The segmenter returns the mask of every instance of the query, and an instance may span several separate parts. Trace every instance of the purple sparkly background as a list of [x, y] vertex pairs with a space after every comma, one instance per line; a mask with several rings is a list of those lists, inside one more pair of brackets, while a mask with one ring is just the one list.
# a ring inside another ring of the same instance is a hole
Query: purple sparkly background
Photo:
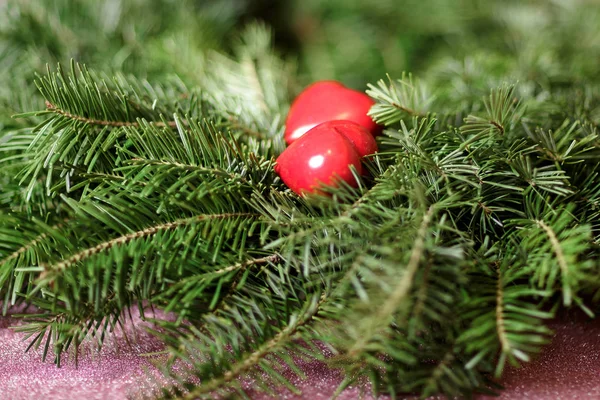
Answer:
[[[122, 330], [109, 337], [101, 353], [96, 352], [89, 343], [83, 346], [76, 369], [74, 359], [64, 360], [62, 368], [57, 368], [51, 361], [41, 362], [42, 349], [24, 353], [28, 343], [23, 341], [23, 334], [10, 329], [17, 321], [9, 317], [0, 318], [0, 399], [22, 400], [31, 399], [57, 400], [62, 399], [106, 399], [147, 398], [155, 392], [163, 381], [151, 362], [157, 359], [145, 354], [161, 350], [161, 343], [141, 329], [142, 321], [136, 316], [124, 327], [132, 345], [127, 343]], [[498, 399], [600, 399], [600, 320], [591, 321], [576, 313], [570, 313], [562, 316], [550, 325], [555, 332], [552, 342], [536, 360], [520, 369], [507, 371], [501, 383], [507, 388]], [[319, 362], [299, 362], [299, 366], [305, 371], [307, 379], [302, 381], [294, 377], [290, 378], [303, 392], [302, 396], [283, 391], [276, 397], [282, 399], [329, 399], [342, 377]], [[371, 399], [356, 387], [351, 387], [339, 397], [344, 400], [360, 398]], [[250, 389], [251, 397], [258, 399], [270, 398]], [[477, 400], [490, 400], [492, 397], [479, 396]]]

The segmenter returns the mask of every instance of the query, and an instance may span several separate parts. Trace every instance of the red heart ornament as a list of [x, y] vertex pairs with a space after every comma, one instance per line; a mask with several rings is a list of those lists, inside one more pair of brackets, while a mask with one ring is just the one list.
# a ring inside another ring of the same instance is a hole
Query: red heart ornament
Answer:
[[292, 143], [318, 124], [333, 120], [347, 120], [352, 121], [364, 127], [375, 136], [379, 133], [380, 127], [366, 114], [374, 103], [370, 97], [361, 92], [347, 88], [337, 81], [322, 81], [313, 84], [308, 87], [294, 100], [287, 117], [284, 136], [287, 143]]
[[328, 130], [334, 130], [342, 135], [352, 143], [357, 153], [361, 158], [367, 155], [374, 154], [378, 149], [376, 141], [370, 132], [362, 126], [352, 121], [338, 120], [334, 121], [329, 121], [318, 125], [310, 130], [318, 130], [319, 133]]
[[344, 181], [351, 185], [356, 187], [356, 181], [349, 166], [353, 165], [358, 173], [362, 175], [362, 168], [359, 155], [350, 141], [343, 135], [332, 129], [313, 129], [289, 146], [277, 159], [275, 170], [287, 186], [298, 194], [318, 192], [319, 186], [324, 185], [336, 187], [340, 181]]

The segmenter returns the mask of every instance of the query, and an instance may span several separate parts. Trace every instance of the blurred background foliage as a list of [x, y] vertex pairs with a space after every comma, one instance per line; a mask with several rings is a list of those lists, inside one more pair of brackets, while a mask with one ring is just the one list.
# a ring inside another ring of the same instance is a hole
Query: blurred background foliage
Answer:
[[[0, 112], [0, 124], [16, 124], [6, 116], [20, 111], [43, 108], [33, 83], [34, 72], [42, 72], [46, 65], [73, 59], [105, 72], [121, 71], [154, 81], [176, 73], [184, 82], [194, 85], [206, 67], [205, 56], [207, 50], [231, 51], [235, 46], [235, 33], [252, 21], [258, 20], [273, 28], [276, 46], [283, 56], [297, 66], [296, 91], [313, 80], [336, 79], [360, 90], [387, 74], [397, 78], [404, 71], [410, 71], [440, 88], [439, 96], [464, 100], [471, 90], [474, 97], [481, 97], [476, 85], [464, 85], [465, 80], [485, 81], [485, 91], [495, 79], [536, 81], [541, 85], [560, 84], [561, 80], [583, 79], [596, 81], [599, 75], [600, 47], [600, 2], [593, 0], [376, 0], [289, 0], [9, 0], [0, 4], [0, 106], [11, 112]], [[460, 76], [453, 84], [451, 76]]]

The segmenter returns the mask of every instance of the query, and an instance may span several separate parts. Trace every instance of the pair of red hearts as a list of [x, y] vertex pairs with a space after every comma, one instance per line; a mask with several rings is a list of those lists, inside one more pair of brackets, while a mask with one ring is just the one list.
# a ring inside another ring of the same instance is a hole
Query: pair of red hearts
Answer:
[[285, 139], [289, 146], [278, 158], [275, 170], [287, 186], [298, 194], [316, 192], [321, 185], [335, 186], [342, 180], [355, 187], [356, 181], [349, 166], [353, 166], [358, 174], [362, 174], [361, 158], [366, 155], [376, 153], [377, 147], [374, 136], [378, 134], [379, 128], [367, 114], [374, 102], [365, 94], [345, 87], [337, 82], [326, 81], [313, 84], [303, 91], [292, 104], [286, 122]]

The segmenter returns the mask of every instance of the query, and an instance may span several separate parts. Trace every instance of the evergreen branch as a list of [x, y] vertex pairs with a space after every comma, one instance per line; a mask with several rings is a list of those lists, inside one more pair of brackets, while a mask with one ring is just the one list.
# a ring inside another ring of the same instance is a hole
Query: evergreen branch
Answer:
[[[63, 244], [61, 237], [55, 233], [73, 220], [71, 216], [52, 226], [28, 215], [22, 215], [20, 218], [18, 214], [13, 218], [0, 218], [2, 222], [0, 229], [0, 248], [9, 250], [0, 262], [0, 292], [4, 299], [3, 312], [5, 313], [10, 305], [16, 304], [18, 298], [31, 288], [31, 276], [37, 268], [33, 267], [42, 259], [57, 248], [61, 248]], [[63, 213], [55, 213], [54, 218], [65, 214]]]
[[182, 398], [191, 400], [203, 395], [211, 393], [247, 372], [261, 362], [265, 357], [291, 340], [296, 333], [304, 326], [312, 322], [319, 312], [322, 304], [326, 301], [327, 297], [324, 293], [317, 302], [311, 306], [309, 310], [303, 313], [301, 317], [288, 325], [278, 333], [271, 339], [257, 348], [254, 352], [244, 355], [242, 359], [233, 365], [231, 369], [227, 371], [220, 377], [216, 377], [205, 383], [201, 384], [184, 395]]
[[485, 117], [470, 115], [464, 119], [464, 124], [460, 128], [461, 132], [469, 135], [468, 139], [465, 144], [475, 141], [486, 141], [490, 144], [494, 143], [501, 139], [507, 132], [513, 128], [523, 115], [524, 110], [520, 102], [515, 96], [515, 85], [509, 85], [500, 87], [496, 89], [492, 89], [489, 98], [484, 99], [484, 105], [487, 113]]
[[215, 66], [207, 70], [203, 82], [208, 99], [222, 117], [233, 123], [233, 127], [260, 139], [272, 139], [276, 143], [280, 143], [281, 117], [287, 110], [289, 82], [293, 66], [274, 54], [270, 29], [257, 25], [250, 25], [243, 32], [235, 49], [236, 59], [217, 53], [211, 54], [209, 62]]
[[410, 116], [424, 117], [427, 115], [418, 112], [414, 110], [396, 103], [392, 101], [391, 105], [399, 110], [400, 110], [409, 115]]
[[376, 86], [369, 84], [367, 94], [376, 100], [376, 104], [374, 104], [368, 114], [378, 123], [389, 126], [407, 117], [425, 117], [434, 99], [428, 92], [424, 85], [419, 80], [413, 80], [412, 75], [403, 74], [401, 79], [394, 81], [388, 76], [389, 85], [382, 80], [378, 81]]
[[[254, 265], [259, 265], [269, 263], [273, 263], [280, 259], [280, 256], [278, 254], [274, 254], [267, 256], [263, 257], [249, 260], [226, 267], [217, 270], [210, 273], [220, 275], [232, 271], [238, 270], [242, 271], [248, 267]], [[231, 288], [235, 290], [235, 287]]]
[[384, 303], [377, 315], [377, 319], [381, 318], [385, 321], [387, 316], [393, 314], [404, 297], [408, 294], [414, 277], [420, 264], [425, 248], [425, 240], [427, 231], [435, 210], [434, 206], [430, 206], [423, 218], [420, 226], [417, 232], [413, 248], [402, 279], [390, 296]]
[[572, 194], [572, 189], [568, 187], [569, 179], [565, 171], [554, 165], [547, 165], [536, 167], [530, 156], [521, 156], [519, 158], [507, 161], [513, 171], [530, 186], [530, 189], [534, 191], [538, 189], [561, 196]]
[[[54, 105], [48, 101], [46, 101], [46, 105], [47, 111], [61, 115], [69, 119], [91, 125], [105, 126], [114, 127], [138, 127], [140, 126], [139, 122], [125, 121], [99, 120], [73, 114], [63, 110]], [[158, 127], [175, 127], [177, 126], [175, 121], [161, 122], [163, 121], [152, 121], [151, 123]]]
[[252, 59], [248, 57], [241, 61], [241, 68], [244, 72], [248, 79], [252, 91], [255, 95], [256, 101], [263, 112], [267, 113], [269, 112], [269, 108], [265, 100], [265, 92], [263, 87], [258, 76], [257, 67], [255, 63]]
[[239, 176], [228, 172], [222, 169], [205, 167], [201, 165], [196, 165], [188, 164], [177, 162], [157, 160], [140, 158], [132, 158], [129, 162], [136, 165], [146, 165], [159, 166], [180, 169], [188, 171], [197, 171], [203, 173], [208, 173], [213, 174], [219, 176], [226, 176], [232, 179], [238, 179], [247, 183], [245, 179]]
[[[15, 251], [4, 258], [0, 260], [0, 266], [8, 262], [17, 258], [22, 254], [34, 247], [49, 236], [49, 232], [45, 232], [40, 234], [27, 243], [22, 246]], [[62, 222], [54, 225], [49, 228], [49, 230], [57, 230], [63, 227], [63, 226], [70, 220], [66, 219]]]
[[[25, 314], [21, 316], [26, 324], [15, 327], [15, 331], [27, 333], [25, 339], [33, 337], [26, 351], [40, 346], [42, 341], [46, 336], [46, 344], [42, 357], [42, 361], [46, 360], [50, 343], [53, 342], [55, 357], [54, 361], [59, 368], [61, 364], [62, 354], [70, 348], [73, 343], [75, 347], [75, 359], [78, 360], [79, 346], [89, 334], [97, 339], [97, 348], [101, 351], [106, 333], [114, 330], [117, 324], [121, 324], [121, 315], [124, 311], [123, 305], [113, 296], [99, 309], [95, 304], [83, 303], [76, 314], [61, 307], [53, 313], [45, 314]], [[47, 300], [42, 298], [34, 298], [32, 303], [42, 309], [48, 309]], [[129, 340], [125, 337], [129, 345]]]
[[229, 116], [230, 127], [233, 129], [237, 130], [241, 130], [242, 132], [255, 138], [262, 139], [267, 139], [267, 136], [264, 134], [247, 126], [240, 123], [238, 119], [237, 119], [233, 116]]
[[51, 272], [60, 272], [81, 261], [94, 255], [110, 249], [114, 246], [122, 245], [139, 238], [151, 236], [161, 231], [167, 231], [175, 229], [179, 227], [202, 221], [216, 219], [225, 219], [233, 217], [242, 217], [257, 216], [256, 214], [246, 213], [227, 213], [223, 214], [201, 215], [161, 224], [143, 229], [139, 231], [130, 233], [101, 243], [93, 247], [84, 250], [60, 262], [51, 265], [43, 264], [41, 266], [44, 270], [40, 276], [40, 279], [44, 279]]
[[372, 338], [374, 332], [383, 325], [387, 325], [400, 304], [408, 294], [425, 250], [425, 241], [427, 230], [436, 209], [431, 205], [428, 210], [424, 215], [416, 235], [412, 251], [409, 259], [400, 281], [392, 292], [373, 317], [373, 323], [369, 328], [366, 334], [362, 335], [358, 341], [347, 351], [348, 356], [355, 357], [362, 351], [364, 347]]
[[[280, 259], [279, 254], [273, 254], [262, 258], [251, 259], [212, 271], [204, 272], [181, 279], [167, 290], [154, 298], [157, 300], [165, 300], [168, 302], [165, 307], [166, 312], [177, 311], [180, 321], [189, 316], [187, 309], [189, 308], [188, 299], [192, 298], [196, 299], [200, 297], [201, 291], [205, 289], [205, 282], [226, 274], [235, 271], [233, 281], [229, 287], [227, 294], [219, 298], [217, 303], [210, 304], [210, 313], [214, 315], [220, 310], [220, 305], [225, 303], [227, 297], [234, 294], [239, 283], [237, 276], [251, 266], [269, 263], [273, 263]], [[199, 318], [194, 312], [194, 320]], [[198, 288], [202, 289], [199, 291], [195, 290]]]
[[528, 264], [527, 269], [531, 274], [531, 281], [548, 290], [556, 290], [555, 284], [559, 283], [562, 288], [563, 305], [568, 306], [574, 300], [578, 301], [577, 293], [588, 280], [594, 279], [592, 260], [585, 256], [590, 250], [591, 242], [591, 228], [589, 224], [584, 224], [577, 221], [574, 212], [577, 206], [573, 202], [561, 206], [556, 210], [542, 198], [527, 196], [531, 199], [527, 204], [527, 219], [522, 219], [510, 221], [509, 225], [518, 229], [514, 234], [528, 256]]
[[258, 265], [273, 262], [275, 262], [281, 257], [277, 254], [271, 255], [255, 259], [249, 260], [239, 263], [231, 265], [227, 267], [221, 268], [215, 271], [211, 272], [211, 274], [221, 275], [229, 272], [239, 270], [237, 271], [242, 271], [248, 267], [254, 265]]
[[113, 78], [107, 78], [87, 69], [84, 65], [72, 61], [70, 67], [70, 75], [65, 74], [60, 63], [55, 73], [48, 68], [46, 76], [39, 76], [36, 84], [44, 98], [50, 111], [78, 121], [103, 126], [123, 127], [139, 119], [151, 120], [158, 120], [161, 115], [171, 115], [178, 112], [182, 114], [196, 115], [197, 111], [190, 108], [197, 104], [196, 96], [181, 97], [182, 93], [189, 94], [186, 88], [176, 85], [171, 86], [167, 89], [150, 85], [146, 82], [118, 75]]
[[[544, 230], [547, 235], [554, 253], [556, 257], [557, 262], [560, 267], [563, 282], [568, 282], [569, 270], [568, 266], [563, 249], [560, 242], [557, 237], [553, 229], [549, 226], [542, 220], [535, 220], [534, 222], [541, 228]], [[566, 285], [563, 293], [565, 305], [570, 305], [572, 296], [571, 287]]]
[[[221, 274], [237, 270], [242, 273], [247, 267], [255, 265], [261, 265], [270, 263], [274, 263], [281, 259], [280, 254], [272, 254], [272, 255], [245, 261], [244, 262], [235, 264], [231, 266], [220, 269], [214, 272], [216, 274]], [[239, 280], [235, 279], [229, 289], [229, 293], [227, 295], [220, 299], [219, 303], [224, 303], [227, 296], [234, 293], [239, 284]], [[217, 312], [218, 304], [213, 307], [212, 312], [213, 314]]]
[[461, 316], [468, 324], [467, 328], [462, 332], [457, 343], [462, 346], [467, 354], [473, 354], [471, 359], [464, 366], [469, 371], [481, 363], [486, 363], [494, 358], [496, 364], [495, 376], [500, 377], [508, 361], [513, 365], [530, 360], [529, 353], [537, 352], [546, 341], [550, 330], [543, 325], [543, 321], [553, 317], [553, 312], [541, 311], [541, 304], [539, 300], [550, 296], [551, 292], [547, 290], [536, 290], [521, 278], [527, 274], [527, 269], [517, 258], [505, 253], [502, 258], [488, 260], [489, 265], [480, 265], [481, 273], [474, 272], [471, 281], [471, 291], [478, 294], [465, 301]]
[[427, 292], [429, 285], [429, 281], [431, 270], [433, 267], [433, 260], [431, 259], [425, 264], [423, 272], [422, 282], [415, 296], [415, 303], [413, 308], [412, 317], [413, 321], [417, 321], [422, 314], [425, 308], [425, 304], [428, 297]]
[[530, 140], [535, 143], [535, 148], [542, 157], [561, 164], [574, 164], [583, 162], [589, 160], [597, 159], [600, 146], [597, 142], [598, 136], [596, 129], [587, 129], [587, 126], [577, 121], [573, 122], [567, 117], [559, 127], [553, 130], [546, 130], [539, 127], [531, 130], [527, 124], [523, 126]]
[[505, 325], [504, 304], [504, 285], [499, 265], [496, 265], [497, 278], [496, 297], [496, 327], [498, 338], [500, 342], [501, 346], [501, 351], [504, 353], [508, 353], [511, 347], [509, 339], [507, 338], [507, 334]]
[[439, 391], [438, 383], [443, 376], [447, 374], [452, 365], [455, 360], [456, 356], [453, 348], [449, 349], [436, 365], [423, 385], [422, 396], [430, 396]]

